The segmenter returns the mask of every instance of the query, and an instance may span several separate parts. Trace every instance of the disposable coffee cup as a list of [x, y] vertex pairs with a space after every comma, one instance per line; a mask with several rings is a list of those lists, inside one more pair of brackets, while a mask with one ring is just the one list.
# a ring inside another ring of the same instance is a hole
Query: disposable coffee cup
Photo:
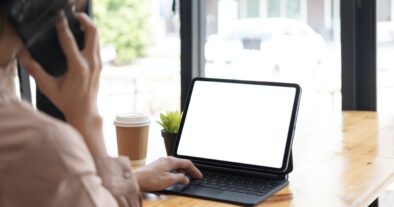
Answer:
[[132, 166], [144, 165], [146, 160], [148, 143], [148, 136], [150, 121], [149, 117], [147, 115], [140, 113], [126, 113], [124, 114], [117, 115], [114, 124], [116, 128], [117, 143], [118, 149], [118, 154], [121, 156], [126, 156], [130, 158]]

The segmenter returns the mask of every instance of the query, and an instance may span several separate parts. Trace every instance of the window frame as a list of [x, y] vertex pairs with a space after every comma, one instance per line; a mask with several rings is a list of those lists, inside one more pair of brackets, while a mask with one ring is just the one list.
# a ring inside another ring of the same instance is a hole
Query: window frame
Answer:
[[342, 66], [342, 110], [358, 110], [377, 111], [377, 59], [376, 53], [377, 49], [376, 36], [376, 0], [353, 0], [349, 1], [341, 1], [341, 24]]
[[193, 78], [198, 77], [203, 77], [205, 69], [205, 61], [204, 48], [198, 46], [200, 45], [204, 45], [205, 41], [205, 22], [203, 18], [201, 18], [205, 16], [205, 0], [194, 1], [186, 0], [179, 0], [180, 12], [180, 28], [181, 50], [181, 109], [183, 110], [185, 101], [187, 97], [188, 88]]

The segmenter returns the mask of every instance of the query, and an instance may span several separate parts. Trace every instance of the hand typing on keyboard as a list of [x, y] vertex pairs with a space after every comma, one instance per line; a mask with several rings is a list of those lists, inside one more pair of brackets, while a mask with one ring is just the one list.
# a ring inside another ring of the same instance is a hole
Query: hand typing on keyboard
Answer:
[[164, 189], [177, 183], [184, 184], [189, 184], [190, 179], [200, 179], [204, 176], [202, 174], [195, 166], [190, 160], [176, 158], [169, 156], [170, 157], [162, 158], [145, 166], [141, 167], [135, 171], [136, 178], [140, 187], [141, 191], [159, 191]]

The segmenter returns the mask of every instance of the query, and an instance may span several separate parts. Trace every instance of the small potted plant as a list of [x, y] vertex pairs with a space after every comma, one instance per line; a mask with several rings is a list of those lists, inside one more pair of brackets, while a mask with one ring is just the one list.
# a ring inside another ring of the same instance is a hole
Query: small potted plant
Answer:
[[165, 114], [160, 114], [160, 121], [156, 121], [164, 128], [161, 131], [162, 136], [164, 140], [167, 155], [172, 155], [172, 152], [179, 128], [182, 116], [182, 113], [179, 111], [170, 111]]

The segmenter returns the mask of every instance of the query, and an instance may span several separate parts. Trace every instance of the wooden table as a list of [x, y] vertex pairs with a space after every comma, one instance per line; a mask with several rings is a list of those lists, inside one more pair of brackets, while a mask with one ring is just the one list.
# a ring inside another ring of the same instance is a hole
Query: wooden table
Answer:
[[[333, 207], [352, 206], [368, 206], [377, 199], [394, 180], [394, 115], [385, 115], [372, 112], [353, 112], [349, 111], [335, 114], [316, 114], [312, 117], [299, 117], [293, 148], [294, 162], [294, 170], [289, 176], [290, 185], [259, 205], [260, 206], [286, 207], [291, 206], [310, 207], [325, 206]], [[186, 197], [167, 195], [156, 196], [151, 194], [144, 201], [144, 206], [151, 207], [229, 207], [234, 205], [224, 203]]]

